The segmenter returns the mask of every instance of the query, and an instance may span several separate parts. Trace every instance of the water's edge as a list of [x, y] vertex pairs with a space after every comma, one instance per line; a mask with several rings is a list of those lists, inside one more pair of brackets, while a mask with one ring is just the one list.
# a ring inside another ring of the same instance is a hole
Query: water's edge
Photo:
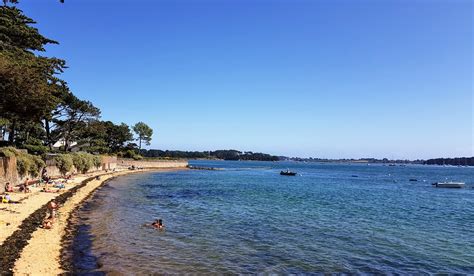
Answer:
[[[459, 244], [473, 239], [465, 235], [471, 217], [457, 203], [452, 210], [462, 211], [450, 221], [451, 211], [442, 208], [448, 199], [470, 199], [464, 195], [470, 190], [435, 190], [429, 183], [446, 175], [464, 179], [471, 185], [474, 179], [467, 171], [435, 171], [414, 167], [399, 169], [376, 167], [319, 167], [296, 164], [295, 169], [303, 174], [298, 178], [279, 178], [279, 167], [262, 167], [260, 163], [255, 165], [226, 163], [227, 169], [219, 172], [206, 172], [155, 174], [126, 178], [113, 178], [115, 182], [105, 181], [81, 202], [68, 217], [66, 233], [62, 239], [61, 266], [67, 273], [83, 275], [103, 275], [121, 271], [150, 273], [216, 273], [277, 271], [282, 272], [308, 272], [320, 271], [373, 273], [378, 272], [467, 272], [473, 269], [469, 264], [470, 256], [466, 247]], [[168, 231], [157, 234], [143, 226], [151, 217], [164, 218]], [[435, 233], [443, 221], [452, 226], [460, 227], [459, 238], [453, 239]], [[270, 227], [271, 231], [262, 231], [244, 215], [251, 211], [255, 215], [265, 215], [254, 220]], [[271, 202], [283, 203], [289, 200], [288, 208], [256, 209], [251, 206], [265, 206]], [[299, 219], [293, 219], [296, 210], [310, 210], [313, 205], [318, 207], [313, 213], [308, 211]], [[297, 241], [298, 233], [310, 235], [308, 246]], [[243, 239], [227, 238], [227, 229]], [[283, 241], [270, 252], [274, 240]], [[240, 216], [225, 216], [227, 209]], [[254, 186], [254, 179], [267, 181]], [[386, 212], [380, 213], [378, 207], [387, 206]], [[272, 223], [279, 220], [287, 221], [285, 225]], [[222, 229], [222, 225], [243, 225]], [[240, 262], [248, 265], [240, 267], [232, 265]], [[413, 177], [419, 179], [417, 183], [408, 182]], [[211, 259], [200, 253], [207, 250]], [[247, 202], [245, 209], [235, 209]], [[357, 248], [353, 251], [346, 249], [351, 245]], [[221, 257], [211, 252], [224, 252]], [[434, 220], [419, 219], [423, 215]], [[427, 243], [425, 239], [433, 239], [433, 244]], [[396, 221], [401, 227], [391, 227]], [[331, 218], [336, 215], [340, 218], [336, 221]], [[327, 238], [335, 243], [327, 243]]]
[[[87, 272], [91, 271], [82, 271], [77, 265], [75, 261], [75, 256], [86, 254], [95, 261], [95, 266], [92, 270], [100, 269], [100, 264], [95, 256], [93, 256], [91, 252], [92, 238], [89, 231], [81, 232], [80, 227], [87, 227], [87, 225], [83, 225], [80, 223], [79, 214], [83, 208], [85, 208], [94, 201], [95, 197], [99, 191], [108, 186], [110, 182], [122, 177], [129, 175], [127, 174], [124, 175], [118, 175], [110, 178], [104, 181], [95, 189], [82, 200], [70, 214], [67, 220], [67, 224], [65, 228], [65, 233], [61, 239], [60, 262], [60, 267], [67, 273], [74, 273], [74, 274]], [[160, 169], [148, 169], [150, 170], [134, 171], [134, 173], [155, 173], [160, 172]], [[81, 247], [76, 244], [79, 233], [84, 233], [84, 239], [79, 240]], [[94, 271], [94, 274], [105, 275], [105, 272]], [[96, 178], [92, 176], [90, 180], [94, 179]]]
[[[78, 214], [81, 209], [93, 199], [97, 192], [101, 190], [105, 186], [112, 180], [117, 178], [118, 176], [109, 179], [103, 182], [98, 188], [93, 191], [88, 195], [81, 201], [70, 215], [67, 220], [67, 224], [65, 228], [65, 233], [62, 238], [61, 242], [60, 263], [61, 267], [64, 271], [73, 273], [77, 270], [74, 261], [75, 252], [74, 251], [75, 245], [74, 243], [79, 230], [80, 226], [78, 218]], [[90, 244], [92, 243], [92, 239], [91, 239], [84, 241]]]

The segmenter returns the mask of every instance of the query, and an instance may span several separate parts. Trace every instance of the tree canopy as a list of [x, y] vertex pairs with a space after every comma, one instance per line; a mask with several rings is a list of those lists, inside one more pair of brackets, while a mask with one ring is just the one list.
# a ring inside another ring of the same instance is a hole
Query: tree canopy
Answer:
[[[129, 126], [123, 123], [117, 125], [110, 121], [100, 121], [101, 110], [91, 102], [77, 97], [70, 89], [66, 81], [61, 79], [61, 75], [66, 68], [66, 62], [59, 58], [43, 56], [46, 44], [60, 44], [42, 35], [34, 26], [36, 22], [27, 16], [19, 9], [6, 4], [17, 4], [17, 0], [4, 0], [4, 6], [0, 6], [0, 137], [1, 145], [12, 145], [39, 154], [49, 151], [54, 150], [53, 145], [61, 142], [60, 151], [70, 151], [73, 144], [79, 145], [82, 150], [98, 153], [111, 153], [123, 151], [136, 150], [136, 146], [133, 142], [133, 135]], [[137, 133], [140, 147], [143, 142], [149, 144], [153, 131], [145, 123], [139, 122], [132, 129]], [[8, 142], [4, 141], [8, 136]]]
[[133, 131], [137, 134], [138, 138], [137, 139], [139, 142], [139, 149], [141, 149], [142, 144], [142, 140], [146, 145], [150, 145], [151, 137], [153, 134], [153, 130], [146, 124], [142, 122], [137, 122], [133, 127]]

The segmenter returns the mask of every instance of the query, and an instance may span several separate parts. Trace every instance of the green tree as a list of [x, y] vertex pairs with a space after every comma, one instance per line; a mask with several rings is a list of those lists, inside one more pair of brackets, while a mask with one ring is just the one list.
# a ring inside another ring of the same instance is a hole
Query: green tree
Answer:
[[80, 139], [81, 144], [87, 144], [89, 145], [86, 150], [90, 152], [104, 153], [113, 152], [119, 152], [125, 148], [126, 143], [133, 140], [133, 135], [130, 129], [126, 124], [122, 123], [120, 125], [116, 125], [110, 121], [92, 121], [86, 127], [81, 130]]
[[44, 45], [51, 43], [58, 43], [41, 35], [36, 28], [30, 26], [36, 22], [23, 14], [18, 8], [3, 6], [0, 11], [0, 113], [4, 119], [9, 119], [8, 136], [11, 143], [15, 142], [16, 132], [20, 123], [27, 122], [38, 122], [45, 114], [49, 113], [60, 100], [58, 89], [62, 81], [55, 76], [62, 72], [65, 67], [65, 61], [58, 59], [38, 56], [34, 53], [44, 51]]
[[139, 142], [139, 150], [141, 149], [142, 141], [145, 142], [146, 145], [150, 145], [151, 138], [153, 134], [153, 131], [149, 126], [142, 122], [137, 122], [133, 127], [133, 131], [137, 134], [138, 138], [137, 139]]
[[107, 125], [107, 144], [110, 149], [114, 152], [117, 152], [125, 148], [126, 144], [131, 141], [133, 140], [133, 135], [129, 127], [129, 126], [124, 123], [119, 124], [121, 125], [116, 125], [110, 122], [105, 122]]
[[57, 115], [57, 118], [53, 120], [57, 127], [52, 133], [57, 137], [64, 139], [64, 151], [69, 151], [71, 142], [79, 140], [82, 129], [86, 128], [88, 124], [98, 119], [100, 115], [100, 110], [94, 106], [91, 102], [78, 99], [78, 98], [71, 93], [66, 93], [60, 106], [60, 111]]

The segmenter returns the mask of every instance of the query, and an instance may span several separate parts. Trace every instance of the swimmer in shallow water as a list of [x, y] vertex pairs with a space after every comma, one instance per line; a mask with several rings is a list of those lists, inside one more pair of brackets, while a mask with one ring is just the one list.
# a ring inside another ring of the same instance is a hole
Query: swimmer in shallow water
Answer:
[[154, 220], [156, 221], [152, 223], [151, 226], [157, 229], [162, 230], [163, 230], [165, 226], [164, 225], [162, 221], [162, 219], [156, 219], [158, 220]]

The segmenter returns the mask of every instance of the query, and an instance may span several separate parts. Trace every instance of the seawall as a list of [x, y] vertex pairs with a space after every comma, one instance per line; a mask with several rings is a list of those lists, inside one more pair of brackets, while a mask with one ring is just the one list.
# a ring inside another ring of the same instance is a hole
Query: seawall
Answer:
[[188, 161], [186, 160], [136, 160], [130, 159], [121, 158], [117, 159], [117, 167], [120, 168], [128, 168], [133, 166], [136, 168], [150, 168], [157, 169], [172, 168], [184, 168], [188, 166]]

